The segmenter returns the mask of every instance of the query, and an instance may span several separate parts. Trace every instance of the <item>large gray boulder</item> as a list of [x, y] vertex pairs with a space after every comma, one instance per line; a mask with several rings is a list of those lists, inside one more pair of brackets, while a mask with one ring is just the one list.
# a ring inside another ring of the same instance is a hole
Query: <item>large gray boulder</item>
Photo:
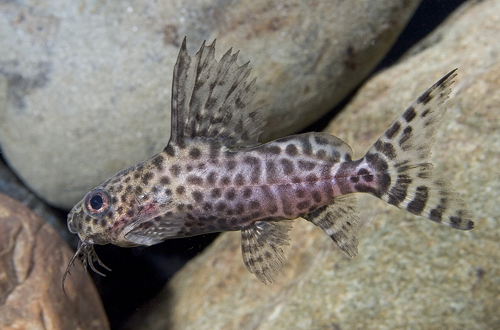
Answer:
[[217, 58], [231, 47], [242, 50], [240, 64], [250, 60], [254, 70], [253, 75], [259, 78], [259, 89], [252, 106], [269, 105], [266, 111], [268, 128], [262, 139], [268, 139], [294, 132], [308, 125], [334, 106], [365, 78], [388, 50], [404, 27], [421, 0], [327, 1], [207, 1], [144, 0], [139, 2], [73, 1], [52, 0], [48, 1], [0, 2], [0, 141], [3, 154], [25, 183], [48, 202], [68, 209], [89, 190], [114, 173], [161, 150], [169, 139], [170, 119], [169, 108], [172, 71], [182, 39], [187, 35], [189, 51], [193, 52], [199, 48], [203, 40], [211, 41], [217, 38]]
[[370, 79], [327, 130], [345, 140], [353, 147], [355, 156], [360, 157], [411, 102], [442, 76], [454, 68], [460, 68], [448, 103], [448, 111], [438, 134], [432, 157], [435, 165], [463, 196], [474, 218], [475, 228], [469, 232], [454, 230], [417, 217], [390, 206], [370, 196], [358, 196], [364, 222], [360, 231], [359, 255], [350, 260], [317, 228], [305, 221], [296, 221], [291, 237], [292, 243], [287, 252], [288, 260], [277, 282], [265, 286], [246, 270], [242, 262], [239, 232], [222, 234], [213, 245], [179, 272], [151, 305], [144, 308], [130, 324], [130, 329], [304, 329], [500, 329], [500, 247], [500, 205], [498, 197], [500, 190], [500, 63], [500, 0], [468, 2], [453, 15], [441, 27], [413, 49], [400, 63]]

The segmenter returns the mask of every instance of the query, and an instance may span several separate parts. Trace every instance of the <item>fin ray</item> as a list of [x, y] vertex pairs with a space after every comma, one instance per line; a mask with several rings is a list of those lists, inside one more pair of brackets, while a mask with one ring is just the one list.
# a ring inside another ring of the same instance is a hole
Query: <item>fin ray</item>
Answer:
[[183, 228], [184, 222], [184, 214], [179, 214], [172, 216], [163, 216], [161, 219], [153, 218], [147, 221], [141, 221], [139, 220], [130, 225], [131, 229], [126, 228], [125, 231], [129, 230], [125, 236], [125, 238], [133, 244], [150, 246], [162, 242], [166, 239], [176, 237], [176, 234]]
[[255, 79], [247, 83], [247, 79], [250, 75], [249, 62], [239, 67], [236, 63], [239, 52], [232, 54], [232, 48], [222, 56], [220, 61], [215, 60], [215, 41], [209, 46], [203, 44], [195, 56], [191, 57], [186, 50], [186, 39], [184, 39], [174, 70], [174, 76], [172, 88], [172, 119], [170, 143], [182, 146], [194, 139], [209, 139], [231, 149], [235, 150], [258, 145], [258, 138], [265, 123], [259, 108], [250, 112], [245, 110], [255, 92]]
[[242, 230], [242, 254], [244, 262], [248, 270], [256, 276], [259, 280], [265, 284], [274, 282], [286, 260], [282, 246], [289, 246], [289, 238], [288, 233], [292, 227], [292, 221], [288, 220], [281, 221], [258, 221], [252, 226]]
[[358, 228], [360, 221], [356, 197], [352, 194], [347, 194], [334, 199], [334, 202], [308, 214], [304, 218], [317, 226], [337, 244], [341, 250], [351, 257], [354, 257], [357, 253], [357, 249], [358, 241], [357, 237], [358, 233]]
[[382, 169], [386, 175], [385, 190], [373, 193], [378, 197], [390, 204], [415, 214], [457, 229], [468, 230], [474, 228], [470, 213], [466, 209], [466, 205], [452, 186], [443, 179], [442, 175], [436, 172], [429, 160], [437, 129], [446, 111], [444, 103], [451, 91], [451, 85], [456, 74], [456, 69], [447, 74], [420, 96], [403, 114], [376, 142], [365, 155], [365, 159], [371, 167]]

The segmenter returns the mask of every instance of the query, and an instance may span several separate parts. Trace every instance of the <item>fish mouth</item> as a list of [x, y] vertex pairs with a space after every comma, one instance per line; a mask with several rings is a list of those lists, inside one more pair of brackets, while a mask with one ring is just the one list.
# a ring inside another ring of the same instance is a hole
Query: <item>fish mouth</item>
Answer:
[[77, 214], [80, 212], [81, 208], [81, 203], [75, 205], [69, 213], [68, 212], [67, 219], [67, 224], [68, 228], [71, 233], [76, 234], [78, 233], [78, 230], [75, 223], [74, 218], [75, 214]]
[[65, 295], [67, 296], [65, 289], [65, 281], [68, 274], [71, 275], [70, 270], [74, 263], [77, 258], [82, 264], [84, 268], [86, 273], [88, 274], [88, 265], [96, 273], [101, 276], [106, 277], [106, 275], [101, 272], [95, 267], [94, 262], [97, 262], [97, 264], [106, 270], [111, 272], [111, 269], [104, 264], [99, 258], [96, 253], [94, 249], [94, 242], [91, 240], [81, 240], [78, 245], [78, 249], [77, 250], [71, 259], [67, 267], [62, 279], [62, 288]]

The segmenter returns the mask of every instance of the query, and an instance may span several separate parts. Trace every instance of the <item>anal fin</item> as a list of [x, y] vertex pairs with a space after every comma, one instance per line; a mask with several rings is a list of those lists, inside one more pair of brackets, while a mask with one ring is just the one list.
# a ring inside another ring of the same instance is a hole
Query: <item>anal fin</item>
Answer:
[[358, 226], [360, 221], [356, 198], [352, 193], [335, 198], [333, 203], [320, 208], [310, 213], [303, 217], [317, 226], [337, 244], [341, 250], [351, 257], [354, 257], [357, 253], [358, 238], [357, 240]]
[[244, 262], [248, 270], [256, 276], [259, 280], [265, 284], [273, 282], [279, 273], [286, 260], [282, 246], [289, 246], [289, 238], [288, 233], [292, 228], [292, 221], [286, 220], [280, 221], [258, 221], [251, 226], [242, 230], [242, 254]]

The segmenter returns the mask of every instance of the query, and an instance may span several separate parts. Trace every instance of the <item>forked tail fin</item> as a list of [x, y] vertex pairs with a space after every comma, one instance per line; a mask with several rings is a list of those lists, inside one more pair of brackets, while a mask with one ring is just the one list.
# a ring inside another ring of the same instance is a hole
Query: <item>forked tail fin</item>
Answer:
[[450, 87], [456, 74], [456, 68], [441, 79], [418, 98], [403, 114], [376, 142], [368, 151], [364, 158], [367, 163], [379, 173], [384, 173], [378, 177], [384, 178], [380, 189], [372, 193], [388, 203], [415, 214], [457, 229], [466, 230], [472, 229], [474, 224], [471, 220], [471, 216], [459, 194], [434, 170], [429, 158], [437, 129], [446, 111], [444, 103], [451, 91]]

